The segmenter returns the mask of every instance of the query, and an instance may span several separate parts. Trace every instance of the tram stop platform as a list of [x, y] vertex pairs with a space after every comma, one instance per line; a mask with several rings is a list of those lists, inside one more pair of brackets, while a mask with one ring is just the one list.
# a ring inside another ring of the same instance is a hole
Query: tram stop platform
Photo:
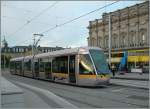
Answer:
[[1, 77], [0, 80], [1, 78], [1, 104], [2, 108], [20, 108], [24, 106], [23, 92], [22, 89], [13, 84], [5, 79], [6, 78]]
[[149, 73], [141, 73], [143, 74], [135, 73], [123, 73], [125, 74], [116, 73], [114, 77], [112, 75], [110, 82], [112, 84], [120, 85], [124, 86], [133, 87], [145, 89], [149, 89]]
[[110, 78], [115, 79], [120, 79], [133, 80], [138, 80], [145, 81], [149, 81], [149, 73], [141, 73], [143, 74], [137, 73], [127, 73], [121, 74], [118, 72], [114, 74], [116, 75], [113, 77], [113, 76]]

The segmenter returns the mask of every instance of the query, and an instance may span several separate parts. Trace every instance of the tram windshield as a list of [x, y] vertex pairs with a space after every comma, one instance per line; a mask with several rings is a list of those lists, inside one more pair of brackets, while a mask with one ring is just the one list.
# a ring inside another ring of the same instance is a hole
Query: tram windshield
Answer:
[[83, 54], [85, 55], [80, 55], [79, 69], [79, 73], [83, 75], [90, 75], [95, 74], [95, 71], [91, 60], [89, 54]]
[[89, 50], [94, 62], [96, 69], [98, 74], [105, 74], [103, 73], [107, 74], [105, 73], [110, 73], [110, 71], [107, 63], [106, 62], [106, 57], [102, 51], [98, 50], [90, 49], [92, 50]]

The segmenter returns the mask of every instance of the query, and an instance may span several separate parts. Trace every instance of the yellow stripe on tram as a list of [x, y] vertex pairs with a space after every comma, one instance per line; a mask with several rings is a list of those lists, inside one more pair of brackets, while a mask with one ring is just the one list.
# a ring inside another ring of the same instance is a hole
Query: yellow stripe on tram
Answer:
[[88, 78], [95, 79], [96, 79], [96, 75], [81, 75], [80, 73], [79, 78], [82, 79]]
[[68, 77], [68, 73], [53, 73], [53, 76], [59, 77], [63, 77], [67, 78]]

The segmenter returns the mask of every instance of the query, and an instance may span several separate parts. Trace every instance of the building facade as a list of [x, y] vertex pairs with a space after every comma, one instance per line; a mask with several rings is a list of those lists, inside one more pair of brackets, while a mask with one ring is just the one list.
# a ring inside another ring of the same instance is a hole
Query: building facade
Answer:
[[[30, 55], [32, 55], [32, 47], [31, 45], [27, 46], [19, 46], [9, 47], [7, 41], [6, 42], [5, 37], [3, 41], [2, 41], [1, 56], [1, 62], [2, 68], [4, 67], [8, 67], [9, 65], [9, 60], [12, 58], [16, 57], [20, 57]], [[59, 47], [42, 47], [38, 46], [36, 50], [33, 50], [36, 52], [34, 52], [35, 54], [40, 53], [52, 52], [53, 51], [64, 49], [65, 48]]]
[[[139, 56], [138, 53], [139, 55], [138, 51], [142, 51], [141, 56], [149, 56], [149, 49], [148, 51], [149, 43], [149, 1], [144, 2], [130, 7], [127, 7], [123, 9], [108, 13], [103, 13], [102, 18], [103, 19], [97, 19], [93, 21], [90, 21], [89, 24], [88, 28], [89, 30], [89, 37], [87, 38], [88, 42], [88, 46], [96, 46], [104, 49], [106, 53], [107, 55], [108, 53], [109, 29], [110, 29], [111, 33], [111, 44], [112, 52], [116, 52], [117, 53], [127, 51], [128, 53], [128, 55], [135, 56]], [[133, 66], [135, 67], [138, 65], [139, 61], [136, 59], [134, 59], [135, 61]], [[143, 63], [147, 65], [148, 63], [147, 61], [149, 61], [149, 57], [146, 57], [142, 60], [146, 59], [144, 60], [148, 59], [145, 63], [145, 61], [143, 61]], [[111, 24], [110, 28], [109, 27], [109, 19]], [[132, 59], [128, 59], [131, 60], [133, 60], [133, 56]], [[141, 58], [139, 57], [134, 57], [137, 58]]]

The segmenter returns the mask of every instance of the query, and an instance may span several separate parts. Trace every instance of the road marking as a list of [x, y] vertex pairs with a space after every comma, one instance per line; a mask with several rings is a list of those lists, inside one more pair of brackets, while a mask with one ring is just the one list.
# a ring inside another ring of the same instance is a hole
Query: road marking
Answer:
[[119, 92], [125, 89], [122, 88], [121, 89], [117, 89], [111, 91], [113, 92]]
[[43, 94], [47, 97], [55, 102], [61, 106], [65, 108], [79, 108], [74, 105], [70, 103], [66, 100], [62, 98], [47, 90], [36, 87], [22, 83], [19, 83], [15, 82], [15, 83], [28, 88], [39, 92]]

